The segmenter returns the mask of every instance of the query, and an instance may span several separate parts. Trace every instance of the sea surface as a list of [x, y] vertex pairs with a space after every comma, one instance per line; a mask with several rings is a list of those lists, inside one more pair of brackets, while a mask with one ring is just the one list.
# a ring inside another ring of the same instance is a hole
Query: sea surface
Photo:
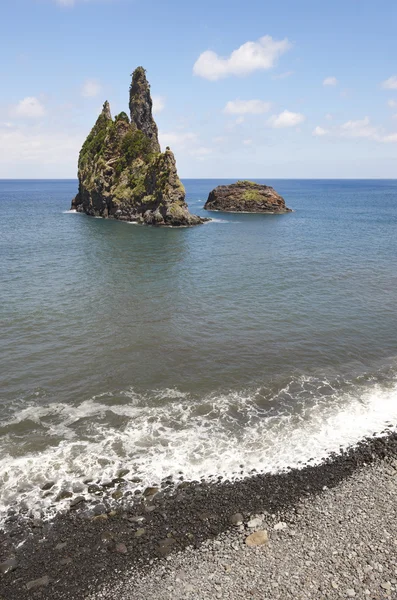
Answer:
[[[162, 478], [241, 477], [256, 471], [275, 471], [320, 461], [329, 454], [397, 424], [397, 180], [268, 180], [295, 212], [279, 215], [207, 213], [202, 209], [210, 190], [226, 180], [189, 180], [184, 181], [191, 212], [213, 217], [213, 222], [194, 228], [153, 228], [91, 217], [68, 211], [78, 183], [73, 180], [2, 180], [0, 184], [0, 512], [14, 506], [50, 515], [63, 505], [53, 500], [61, 488], [81, 493], [83, 480], [108, 482], [122, 469], [129, 469], [127, 488], [159, 483]], [[48, 482], [56, 482], [50, 492], [40, 489]]]

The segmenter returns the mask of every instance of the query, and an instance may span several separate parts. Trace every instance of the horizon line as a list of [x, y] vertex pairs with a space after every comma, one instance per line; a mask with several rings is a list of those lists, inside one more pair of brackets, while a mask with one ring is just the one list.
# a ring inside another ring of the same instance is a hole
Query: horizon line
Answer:
[[[258, 179], [262, 180], [267, 179], [284, 181], [293, 180], [305, 181], [320, 180], [328, 181], [336, 180], [359, 181], [363, 180], [372, 181], [393, 181], [397, 180], [397, 177], [183, 177], [182, 175], [181, 180], [228, 180], [232, 179], [237, 181], [246, 180], [253, 180]], [[35, 178], [23, 177], [21, 178], [0, 178], [0, 182], [5, 181], [78, 181], [78, 178], [63, 177], [51, 178]]]

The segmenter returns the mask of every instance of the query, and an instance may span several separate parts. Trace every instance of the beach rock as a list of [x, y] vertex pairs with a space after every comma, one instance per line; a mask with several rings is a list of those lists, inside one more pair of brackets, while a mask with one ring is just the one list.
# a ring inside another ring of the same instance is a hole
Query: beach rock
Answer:
[[245, 542], [247, 546], [251, 547], [263, 545], [267, 543], [268, 541], [268, 534], [266, 530], [260, 530], [251, 534], [246, 538]]
[[81, 482], [74, 482], [72, 487], [72, 491], [75, 493], [81, 494], [85, 489], [85, 485]]
[[55, 550], [59, 551], [63, 549], [67, 546], [67, 542], [62, 542], [58, 543], [55, 547]]
[[70, 498], [73, 496], [72, 492], [71, 492], [67, 490], [61, 490], [58, 494], [55, 499], [56, 502], [69, 498]]
[[26, 589], [29, 590], [36, 589], [48, 585], [50, 580], [48, 576], [47, 575], [35, 580], [29, 581], [26, 585]]
[[118, 553], [125, 554], [129, 553], [128, 552], [127, 546], [123, 543], [117, 543], [115, 547], [115, 551]]
[[278, 523], [274, 525], [274, 530], [279, 531], [287, 529], [287, 524], [284, 522], [278, 522]]
[[55, 482], [53, 481], [49, 481], [45, 483], [41, 488], [42, 491], [47, 491], [51, 489], [55, 484]]
[[244, 180], [228, 185], [223, 185], [219, 186], [210, 192], [204, 208], [210, 211], [238, 212], [255, 213], [282, 213], [291, 212], [291, 209], [287, 208], [284, 200], [272, 187], [255, 183], [250, 181]]
[[4, 575], [9, 572], [15, 570], [17, 567], [17, 561], [15, 557], [13, 557], [4, 562], [0, 563], [0, 574]]
[[239, 526], [243, 524], [243, 519], [244, 521], [243, 515], [240, 513], [236, 513], [230, 517], [230, 523], [236, 526]]
[[70, 501], [70, 507], [73, 508], [85, 501], [85, 497], [83, 496], [77, 496], [77, 497]]
[[99, 485], [95, 484], [90, 484], [88, 487], [88, 491], [90, 494], [94, 494], [101, 491], [101, 489]]
[[93, 507], [93, 511], [94, 515], [100, 515], [106, 513], [106, 509], [107, 510], [105, 505], [101, 503], [102, 504], [98, 504]]
[[120, 490], [115, 490], [111, 495], [113, 499], [118, 500], [122, 498], [123, 496], [123, 492]]
[[134, 523], [140, 523], [146, 520], [144, 516], [133, 516], [128, 518], [128, 521]]
[[112, 119], [109, 102], [105, 102], [101, 113], [81, 149], [78, 164], [79, 189], [77, 196], [73, 199], [71, 208], [89, 215], [148, 224], [148, 225], [189, 226], [200, 224], [207, 220], [191, 214], [185, 201], [185, 190], [177, 174], [175, 158], [169, 147], [162, 153], [159, 145], [157, 126], [152, 115], [152, 100], [145, 70], [140, 66], [133, 72], [129, 100], [130, 118], [124, 111]]
[[140, 537], [144, 535], [146, 531], [144, 528], [139, 528], [135, 533], [135, 537]]
[[117, 473], [117, 478], [122, 478], [126, 476], [130, 471], [129, 469], [120, 469]]
[[159, 488], [157, 487], [147, 487], [144, 492], [144, 496], [146, 497], [153, 496], [159, 492]]
[[160, 541], [158, 547], [158, 553], [162, 556], [166, 556], [171, 552], [172, 548], [176, 542], [175, 538], [170, 537]]
[[247, 527], [251, 529], [254, 529], [261, 526], [262, 524], [262, 519], [257, 517], [252, 519], [247, 523]]

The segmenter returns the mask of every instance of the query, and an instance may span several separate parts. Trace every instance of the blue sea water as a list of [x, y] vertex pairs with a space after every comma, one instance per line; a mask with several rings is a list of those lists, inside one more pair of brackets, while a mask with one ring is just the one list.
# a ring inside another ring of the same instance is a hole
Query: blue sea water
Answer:
[[55, 510], [54, 497], [39, 490], [44, 481], [55, 480], [54, 493], [88, 477], [104, 481], [124, 466], [148, 484], [182, 471], [188, 477], [245, 474], [254, 469], [273, 471], [303, 463], [311, 457], [318, 461], [330, 452], [397, 423], [397, 180], [267, 180], [285, 199], [294, 212], [282, 215], [207, 213], [202, 209], [209, 191], [226, 180], [184, 180], [189, 207], [192, 213], [214, 217], [212, 222], [195, 228], [153, 228], [89, 217], [68, 211], [78, 183], [73, 180], [0, 180], [0, 480], [3, 507], [19, 502], [48, 511]]

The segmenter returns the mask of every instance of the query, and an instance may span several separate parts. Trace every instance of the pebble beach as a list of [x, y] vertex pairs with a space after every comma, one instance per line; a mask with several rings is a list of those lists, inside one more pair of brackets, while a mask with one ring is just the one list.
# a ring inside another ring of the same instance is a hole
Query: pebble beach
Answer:
[[235, 482], [221, 481], [217, 483], [183, 482], [174, 488], [151, 489], [129, 506], [107, 505], [106, 499], [95, 511], [82, 500], [50, 522], [28, 521], [18, 517], [10, 521], [1, 534], [0, 600], [40, 598], [52, 600], [93, 600], [119, 597], [131, 600], [166, 598], [225, 598], [304, 599], [369, 598], [374, 600], [393, 598], [397, 592], [397, 565], [396, 552], [397, 526], [395, 496], [397, 489], [397, 434], [391, 433], [383, 437], [374, 437], [339, 455], [330, 457], [320, 465], [273, 475], [257, 475]]

